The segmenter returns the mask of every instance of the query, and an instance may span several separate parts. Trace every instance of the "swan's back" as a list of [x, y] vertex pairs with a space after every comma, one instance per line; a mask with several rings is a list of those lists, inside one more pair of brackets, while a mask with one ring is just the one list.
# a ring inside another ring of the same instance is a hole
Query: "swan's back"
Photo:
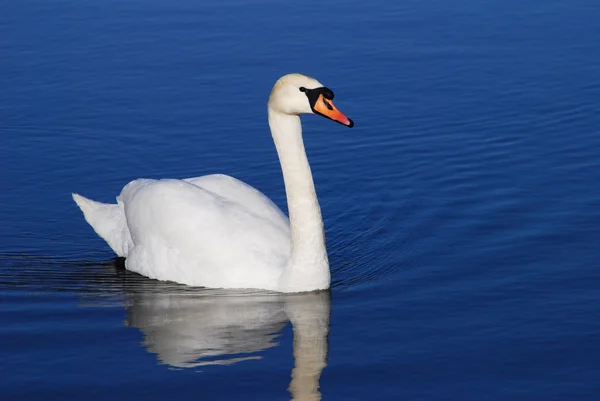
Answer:
[[183, 180], [212, 192], [230, 201], [242, 204], [255, 214], [270, 221], [283, 230], [289, 231], [289, 221], [287, 217], [269, 198], [253, 187], [233, 177], [222, 174], [212, 174]]

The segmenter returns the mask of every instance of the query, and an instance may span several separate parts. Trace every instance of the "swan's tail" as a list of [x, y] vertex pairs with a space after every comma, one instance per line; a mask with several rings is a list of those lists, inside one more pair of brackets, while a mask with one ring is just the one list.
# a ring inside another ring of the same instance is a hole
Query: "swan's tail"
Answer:
[[133, 246], [122, 205], [120, 204], [107, 204], [91, 200], [75, 193], [72, 194], [73, 199], [77, 204], [83, 213], [87, 222], [91, 225], [97, 234], [104, 239], [116, 254], [121, 257], [127, 257], [129, 251]]

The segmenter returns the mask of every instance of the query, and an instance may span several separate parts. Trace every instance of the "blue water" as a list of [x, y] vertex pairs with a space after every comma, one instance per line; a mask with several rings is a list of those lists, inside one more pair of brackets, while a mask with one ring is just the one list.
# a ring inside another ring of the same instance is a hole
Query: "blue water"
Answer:
[[[554, 1], [436, 0], [321, 2], [146, 0], [125, 1], [21, 0], [0, 3], [0, 400], [289, 400], [406, 400], [597, 400], [600, 396], [600, 249], [600, 46], [600, 4], [595, 0]], [[331, 292], [298, 296], [261, 296], [191, 288], [150, 280], [124, 270], [105, 243], [96, 236], [70, 198], [71, 191], [110, 203], [128, 181], [141, 177], [186, 177], [221, 172], [256, 186], [286, 211], [283, 181], [266, 120], [266, 101], [274, 80], [291, 71], [314, 76], [336, 92], [336, 105], [357, 123], [352, 131], [319, 117], [304, 117], [305, 140], [325, 221], [333, 280]]]

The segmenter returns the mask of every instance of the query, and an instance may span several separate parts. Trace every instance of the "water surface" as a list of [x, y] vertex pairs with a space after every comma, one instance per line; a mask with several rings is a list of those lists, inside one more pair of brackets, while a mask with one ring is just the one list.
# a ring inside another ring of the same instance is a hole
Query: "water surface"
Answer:
[[[23, 0], [0, 4], [0, 180], [0, 393], [3, 400], [291, 399], [362, 400], [595, 400], [600, 390], [600, 297], [599, 288], [600, 183], [600, 51], [600, 5], [595, 1], [444, 1], [304, 2], [286, 5], [273, 1], [59, 1]], [[266, 119], [266, 99], [276, 78], [291, 71], [312, 75], [336, 92], [336, 105], [357, 123], [352, 131], [311, 115], [303, 119], [306, 144], [325, 221], [333, 280], [331, 292], [294, 296], [195, 289], [150, 280], [123, 270], [106, 244], [95, 235], [69, 197], [73, 190], [98, 201], [111, 202], [128, 180], [226, 173], [256, 186], [286, 211], [282, 177]]]

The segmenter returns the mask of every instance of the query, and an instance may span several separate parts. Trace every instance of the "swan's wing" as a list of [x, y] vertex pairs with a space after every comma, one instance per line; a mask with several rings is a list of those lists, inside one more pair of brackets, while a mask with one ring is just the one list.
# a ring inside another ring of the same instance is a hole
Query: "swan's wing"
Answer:
[[185, 179], [188, 182], [212, 192], [228, 200], [242, 205], [250, 210], [255, 214], [271, 221], [278, 226], [285, 230], [289, 230], [289, 221], [286, 215], [267, 197], [258, 190], [251, 186], [231, 176], [220, 174], [215, 174], [198, 177]]
[[[264, 208], [260, 209], [260, 203], [255, 198], [251, 208], [246, 206], [248, 198], [243, 198], [244, 203], [240, 203], [184, 180], [135, 180], [123, 189], [119, 198], [123, 204], [128, 227], [134, 245], [125, 264], [129, 269], [153, 278], [178, 282], [190, 285], [227, 288], [254, 288], [275, 289], [280, 275], [289, 255], [289, 229], [278, 222], [265, 217], [265, 210], [272, 214], [271, 203], [264, 202]], [[255, 213], [256, 209], [264, 213]]]

